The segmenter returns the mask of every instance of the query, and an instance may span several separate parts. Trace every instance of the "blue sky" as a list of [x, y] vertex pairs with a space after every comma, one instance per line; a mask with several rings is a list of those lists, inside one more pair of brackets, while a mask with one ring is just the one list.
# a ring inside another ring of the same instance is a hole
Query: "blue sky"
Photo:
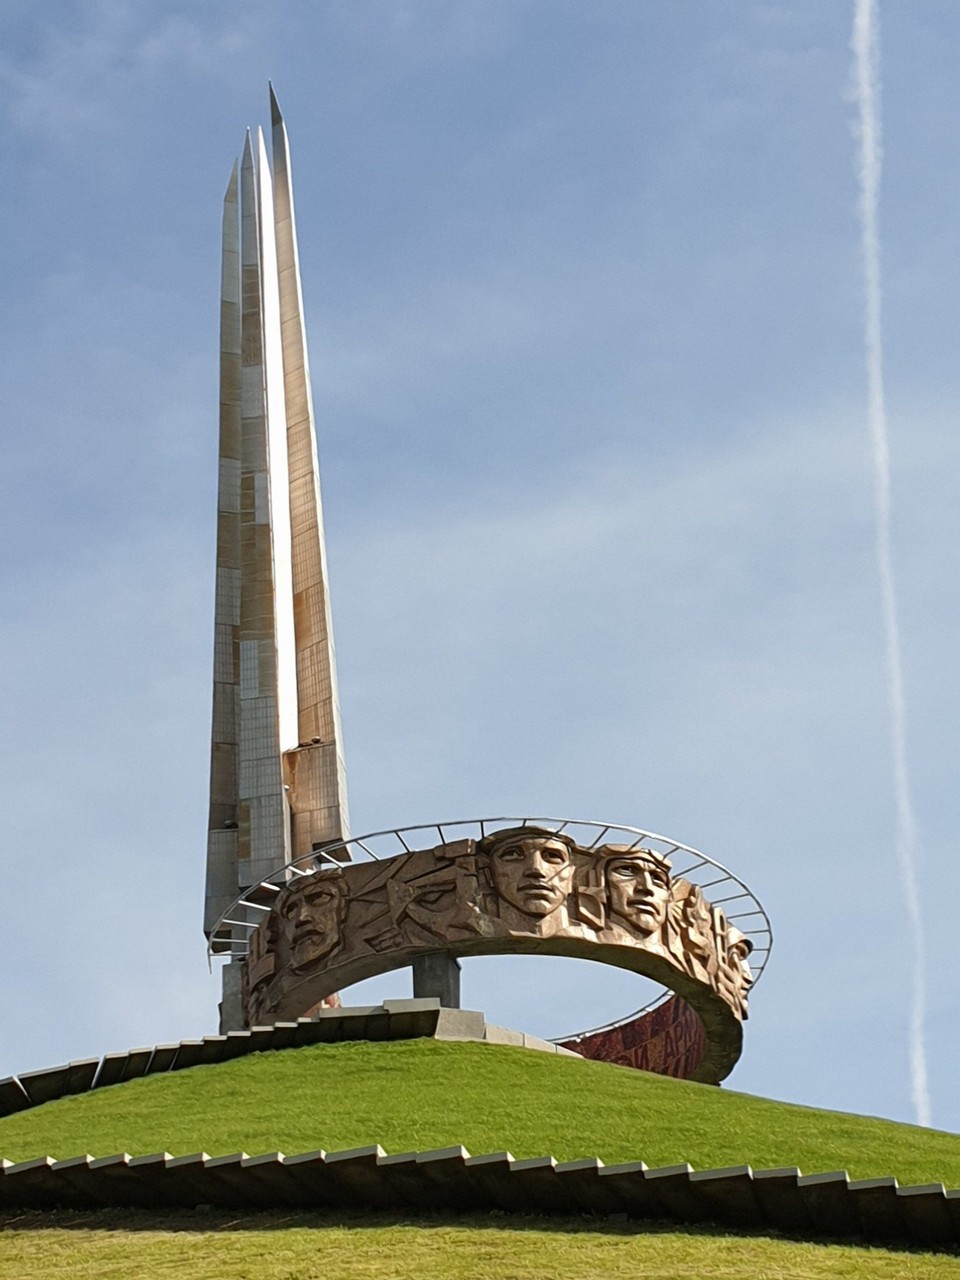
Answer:
[[[2, 507], [0, 830], [8, 975], [1, 998], [0, 1074], [215, 1030], [217, 981], [207, 975], [200, 927], [205, 839], [215, 493], [220, 200], [245, 127], [267, 120], [266, 79], [273, 78], [291, 132], [354, 830], [515, 811], [603, 819], [658, 829], [731, 865], [765, 903], [777, 938], [730, 1088], [909, 1120], [907, 925], [897, 870], [865, 400], [849, 6], [832, 0], [755, 3], [690, 0], [348, 0], [157, 4], [8, 0], [0, 23], [5, 303], [0, 319], [5, 495]], [[910, 758], [920, 830], [929, 991], [928, 1052], [934, 1124], [960, 1130], [956, 956], [958, 672], [960, 204], [960, 11], [946, 0], [882, 0], [884, 173], [881, 203], [887, 379]], [[549, 1035], [599, 1023], [642, 1002], [635, 978], [585, 963], [481, 960], [465, 966], [465, 1002], [502, 1023]], [[403, 974], [367, 991], [408, 993]]]

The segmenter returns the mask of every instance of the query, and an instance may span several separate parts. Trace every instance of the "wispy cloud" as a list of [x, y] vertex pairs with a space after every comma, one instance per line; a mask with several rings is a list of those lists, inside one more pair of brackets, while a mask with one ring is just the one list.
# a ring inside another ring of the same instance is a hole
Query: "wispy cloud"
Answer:
[[124, 135], [127, 122], [127, 105], [151, 78], [159, 76], [218, 78], [235, 74], [237, 59], [254, 46], [261, 21], [256, 6], [245, 0], [231, 7], [229, 17], [198, 18], [192, 13], [153, 13], [126, 0], [87, 0], [67, 18], [46, 24], [32, 52], [0, 55], [0, 90], [5, 98], [8, 122], [35, 140], [63, 147]]
[[897, 820], [896, 847], [910, 928], [913, 972], [909, 1032], [910, 1075], [915, 1113], [919, 1124], [930, 1125], [931, 1111], [924, 1030], [926, 998], [924, 947], [924, 923], [921, 911], [918, 878], [919, 843], [908, 762], [905, 694], [896, 586], [891, 549], [891, 486], [889, 442], [883, 362], [881, 251], [879, 233], [879, 200], [882, 163], [878, 18], [874, 0], [855, 0], [852, 41], [858, 113], [861, 240], [865, 295], [865, 339], [869, 429], [874, 468], [876, 513], [876, 553], [880, 585], [893, 761], [893, 787]]

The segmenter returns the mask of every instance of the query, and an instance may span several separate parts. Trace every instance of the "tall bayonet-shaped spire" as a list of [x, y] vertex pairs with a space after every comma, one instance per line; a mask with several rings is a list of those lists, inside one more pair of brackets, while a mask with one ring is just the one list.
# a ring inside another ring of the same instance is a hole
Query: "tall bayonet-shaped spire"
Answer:
[[343, 838], [348, 824], [334, 645], [328, 586], [315, 427], [310, 381], [288, 144], [285, 125], [271, 85], [271, 102], [276, 242], [289, 477], [298, 733], [298, 749], [285, 753], [285, 772], [293, 815], [293, 849], [299, 857], [318, 845]]
[[218, 502], [215, 599], [215, 624], [210, 806], [204, 927], [208, 935], [220, 915], [236, 897], [238, 848], [239, 640], [240, 606], [240, 530], [241, 412], [240, 404], [241, 326], [238, 167], [235, 162], [223, 205], [220, 336], [220, 413]]
[[265, 285], [261, 239], [261, 209], [253, 147], [248, 134], [241, 164], [240, 246], [242, 317], [241, 353], [240, 602], [239, 656], [238, 889], [257, 881], [288, 859], [289, 837], [282, 782], [279, 708], [280, 660], [277, 623], [280, 601], [276, 589], [275, 549], [282, 558], [285, 548], [274, 544], [269, 435], [276, 428], [269, 416], [267, 349], [269, 337], [264, 324]]
[[[205, 925], [208, 935], [239, 893], [288, 863], [347, 836], [346, 797], [318, 471], [286, 133], [271, 87], [274, 158], [273, 174], [260, 130], [255, 145], [248, 134], [238, 177], [235, 165], [224, 203], [221, 303], [221, 394], [212, 754]], [[230, 951], [230, 929], [223, 925], [214, 942]], [[225, 1000], [237, 985], [225, 972]], [[233, 1021], [224, 1003], [224, 1022]]]

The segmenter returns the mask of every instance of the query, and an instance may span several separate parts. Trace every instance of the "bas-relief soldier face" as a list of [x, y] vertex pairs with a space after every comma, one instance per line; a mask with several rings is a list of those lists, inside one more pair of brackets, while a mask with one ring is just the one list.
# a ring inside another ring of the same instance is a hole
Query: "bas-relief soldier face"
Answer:
[[490, 869], [494, 887], [500, 898], [524, 914], [536, 917], [547, 917], [564, 905], [573, 885], [574, 866], [568, 846], [559, 840], [533, 836], [508, 840], [493, 848], [490, 855]]
[[453, 913], [458, 903], [458, 885], [455, 879], [449, 876], [445, 879], [416, 886], [406, 910], [407, 914], [411, 919], [432, 931], [441, 932], [446, 921]]
[[460, 937], [471, 933], [471, 914], [468, 896], [471, 879], [465, 876], [462, 868], [456, 865], [449, 865], [409, 883], [392, 883], [388, 889], [391, 913], [395, 925], [402, 927], [407, 920], [437, 939]]
[[754, 981], [753, 973], [749, 965], [748, 959], [753, 947], [752, 942], [736, 929], [730, 926], [727, 937], [727, 967], [745, 995]]
[[670, 889], [669, 873], [652, 860], [636, 856], [612, 856], [606, 864], [606, 880], [611, 914], [626, 920], [635, 930], [645, 934], [651, 934], [662, 927], [666, 918]]
[[699, 890], [692, 889], [683, 900], [681, 915], [682, 926], [692, 941], [705, 946], [709, 943], [711, 924], [710, 912]]
[[298, 885], [288, 895], [279, 907], [279, 918], [281, 938], [289, 957], [290, 967], [296, 971], [328, 955], [340, 941], [341, 932], [342, 886], [339, 878], [320, 875]]

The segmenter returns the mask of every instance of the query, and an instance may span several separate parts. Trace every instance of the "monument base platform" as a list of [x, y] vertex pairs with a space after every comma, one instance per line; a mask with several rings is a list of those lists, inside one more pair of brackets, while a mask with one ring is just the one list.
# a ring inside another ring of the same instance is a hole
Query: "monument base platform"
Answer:
[[250, 1053], [348, 1041], [386, 1041], [425, 1038], [452, 1041], [478, 1041], [575, 1057], [583, 1056], [541, 1038], [487, 1023], [482, 1012], [442, 1007], [438, 998], [390, 999], [380, 1005], [343, 1007], [322, 1010], [311, 1018], [162, 1045], [73, 1062], [0, 1080], [0, 1116], [14, 1113], [60, 1098], [157, 1073], [222, 1062]]

